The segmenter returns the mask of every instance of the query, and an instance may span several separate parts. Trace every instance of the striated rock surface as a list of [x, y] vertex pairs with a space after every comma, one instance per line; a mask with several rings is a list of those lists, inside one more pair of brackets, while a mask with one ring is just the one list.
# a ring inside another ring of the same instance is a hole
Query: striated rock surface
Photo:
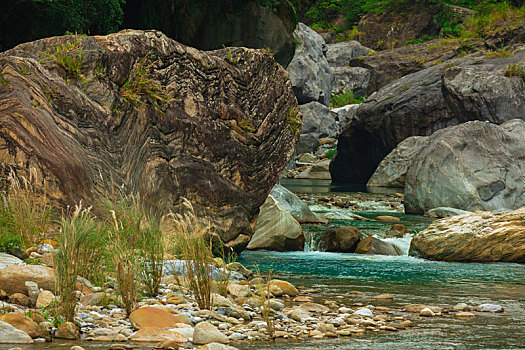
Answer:
[[247, 247], [249, 250], [262, 249], [284, 251], [303, 250], [305, 238], [300, 224], [293, 216], [284, 209], [274, 197], [270, 195], [261, 208], [261, 212], [256, 225], [255, 232]]
[[469, 211], [486, 210], [516, 209], [525, 205], [525, 179], [522, 174], [525, 167], [525, 121], [516, 118], [499, 126], [491, 123], [476, 121], [466, 123], [437, 132], [430, 137], [427, 146], [422, 149], [414, 159], [407, 173], [404, 204], [406, 213], [423, 213], [433, 208], [442, 207], [450, 207]]
[[489, 212], [478, 212], [436, 220], [426, 229], [415, 235], [410, 245], [410, 254], [433, 260], [472, 262], [525, 262], [525, 207], [514, 211], [493, 213]]
[[428, 137], [413, 136], [404, 140], [390, 153], [383, 159], [367, 183], [367, 187], [386, 187], [403, 188], [405, 185], [406, 175], [409, 167], [413, 159], [417, 154], [428, 142]]
[[322, 37], [303, 23], [299, 23], [294, 31], [293, 36], [298, 43], [296, 47], [294, 56], [287, 68], [293, 88], [299, 104], [304, 104], [314, 101], [328, 106], [330, 102], [332, 70], [327, 61], [326, 56], [327, 47]]
[[[62, 207], [80, 201], [91, 204], [122, 183], [128, 193], [139, 193], [145, 204], [159, 211], [178, 211], [182, 196], [189, 198], [198, 215], [208, 215], [213, 223], [213, 229], [228, 246], [242, 250], [251, 237], [258, 211], [292, 154], [298, 135], [290, 126], [290, 118], [300, 119], [299, 115], [289, 115], [296, 102], [286, 71], [274, 62], [271, 54], [244, 48], [231, 48], [209, 52], [204, 52], [179, 44], [157, 31], [126, 30], [115, 34], [94, 37], [68, 36], [48, 38], [21, 45], [0, 54], [0, 67], [8, 84], [0, 86], [0, 164], [4, 174], [13, 169], [19, 175], [25, 175], [29, 167], [35, 167], [39, 175], [46, 179], [52, 199]], [[77, 65], [62, 65], [60, 55]]]
[[[515, 118], [525, 119], [525, 81], [519, 76], [506, 76], [509, 64], [517, 64], [525, 58], [525, 48], [519, 48], [510, 57], [489, 59], [473, 56], [441, 63], [404, 77], [391, 83], [372, 95], [356, 109], [354, 118], [348, 123], [339, 138], [337, 153], [331, 164], [332, 179], [337, 182], [366, 183], [385, 156], [389, 153], [402, 141], [411, 136], [428, 136], [438, 130], [472, 120], [481, 120], [499, 123]], [[463, 80], [454, 78], [462, 74], [470, 77]], [[456, 84], [462, 87], [455, 88]]]

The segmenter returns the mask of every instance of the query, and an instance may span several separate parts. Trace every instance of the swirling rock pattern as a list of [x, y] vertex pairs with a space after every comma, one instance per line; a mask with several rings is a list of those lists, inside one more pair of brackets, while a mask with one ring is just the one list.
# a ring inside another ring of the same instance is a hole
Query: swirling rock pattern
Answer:
[[[158, 211], [177, 211], [183, 197], [188, 198], [198, 214], [210, 216], [214, 230], [229, 246], [242, 250], [250, 240], [259, 209], [292, 154], [298, 138], [298, 131], [291, 124], [301, 117], [295, 114], [296, 101], [286, 71], [274, 61], [270, 54], [246, 48], [231, 48], [208, 52], [200, 51], [173, 41], [158, 31], [125, 30], [115, 34], [94, 37], [74, 36], [53, 37], [23, 44], [0, 54], [0, 69], [3, 79], [0, 85], [0, 163], [5, 184], [5, 174], [13, 170], [19, 175], [27, 174], [28, 169], [35, 168], [48, 185], [48, 194], [58, 206], [71, 205], [81, 200], [91, 204], [118, 186], [123, 186], [128, 193], [138, 193], [145, 204]], [[130, 82], [135, 82], [135, 93], [130, 86]], [[143, 90], [136, 86], [144, 83]]]

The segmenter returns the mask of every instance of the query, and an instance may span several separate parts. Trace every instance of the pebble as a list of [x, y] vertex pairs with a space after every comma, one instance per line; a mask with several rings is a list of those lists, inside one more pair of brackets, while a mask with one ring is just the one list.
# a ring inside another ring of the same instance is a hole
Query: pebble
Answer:
[[419, 314], [421, 316], [428, 317], [432, 317], [436, 315], [432, 310], [428, 308], [425, 308], [421, 310]]
[[504, 311], [503, 307], [501, 305], [493, 304], [482, 304], [478, 306], [479, 311], [484, 312], [500, 313]]
[[460, 312], [455, 314], [456, 317], [473, 317], [476, 315], [470, 312], [464, 311], [466, 312]]

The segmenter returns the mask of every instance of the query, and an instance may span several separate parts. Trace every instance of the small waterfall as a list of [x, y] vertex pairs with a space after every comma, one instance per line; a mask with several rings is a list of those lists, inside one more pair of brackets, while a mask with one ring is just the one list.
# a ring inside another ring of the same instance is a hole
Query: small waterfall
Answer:
[[386, 242], [393, 244], [399, 247], [403, 253], [403, 255], [408, 255], [409, 250], [411, 241], [413, 236], [410, 234], [406, 234], [401, 238], [379, 238]]

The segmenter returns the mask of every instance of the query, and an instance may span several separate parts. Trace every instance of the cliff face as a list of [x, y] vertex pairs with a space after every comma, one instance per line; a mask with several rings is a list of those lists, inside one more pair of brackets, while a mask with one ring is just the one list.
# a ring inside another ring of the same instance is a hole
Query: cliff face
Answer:
[[122, 184], [128, 193], [138, 193], [146, 205], [161, 212], [176, 211], [184, 196], [191, 201], [197, 213], [211, 217], [214, 230], [228, 245], [240, 250], [248, 243], [260, 207], [292, 154], [298, 135], [295, 124], [301, 121], [295, 110], [296, 102], [286, 71], [274, 62], [270, 54], [243, 48], [235, 48], [204, 52], [179, 44], [157, 31], [136, 31], [128, 30], [106, 36], [87, 37], [77, 36], [54, 37], [20, 45], [0, 55], [0, 70], [3, 78], [0, 90], [0, 162], [4, 175], [11, 170], [22, 176], [32, 167], [47, 181], [50, 196], [58, 206], [71, 205], [80, 200], [92, 204]]

